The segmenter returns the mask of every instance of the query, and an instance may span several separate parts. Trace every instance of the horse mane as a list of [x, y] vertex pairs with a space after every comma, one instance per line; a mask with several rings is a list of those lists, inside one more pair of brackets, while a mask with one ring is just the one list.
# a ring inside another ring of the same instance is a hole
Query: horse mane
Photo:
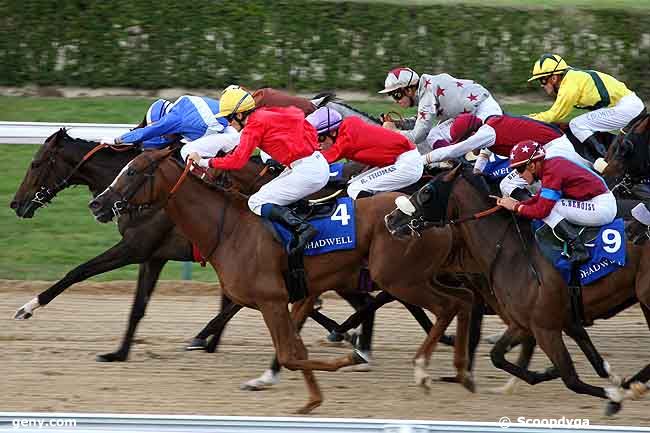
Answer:
[[329, 101], [331, 103], [340, 105], [358, 114], [359, 115], [367, 118], [378, 124], [382, 123], [380, 119], [368, 113], [358, 109], [351, 106], [339, 99], [334, 99]]

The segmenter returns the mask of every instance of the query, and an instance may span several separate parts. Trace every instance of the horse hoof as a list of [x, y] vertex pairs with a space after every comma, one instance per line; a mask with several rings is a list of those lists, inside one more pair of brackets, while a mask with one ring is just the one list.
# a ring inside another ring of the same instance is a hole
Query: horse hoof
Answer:
[[357, 349], [354, 349], [352, 355], [352, 359], [355, 365], [358, 364], [367, 364], [370, 362], [370, 358], [368, 353], [363, 352]]
[[14, 318], [16, 320], [26, 320], [32, 317], [34, 315], [30, 312], [26, 311], [24, 307], [22, 307], [15, 313]]
[[322, 401], [313, 401], [308, 403], [304, 406], [298, 410], [297, 409], [296, 414], [304, 415], [309, 413], [313, 410], [321, 405]]
[[96, 358], [96, 362], [122, 362], [126, 361], [127, 357], [126, 355], [121, 354], [118, 352], [112, 352], [114, 353], [109, 353], [101, 355], [97, 355]]
[[215, 353], [217, 350], [218, 342], [216, 338], [214, 337], [211, 337], [208, 343], [207, 341], [206, 352], [209, 353]]
[[617, 402], [609, 401], [606, 406], [605, 411], [605, 415], [608, 416], [612, 416], [618, 413], [622, 408], [622, 404]]
[[461, 382], [462, 386], [470, 392], [473, 393], [477, 392], [476, 391], [476, 385], [472, 377], [470, 376], [465, 376]]
[[440, 381], [444, 382], [453, 383], [461, 383], [461, 381], [458, 376], [442, 376], [441, 378], [440, 376]]
[[251, 391], [260, 391], [268, 388], [279, 383], [279, 375], [271, 370], [269, 369], [264, 372], [261, 376], [255, 379], [252, 379], [240, 385], [240, 390]]
[[186, 351], [204, 350], [205, 351], [207, 349], [208, 345], [207, 340], [202, 338], [193, 338], [192, 340], [185, 348]]

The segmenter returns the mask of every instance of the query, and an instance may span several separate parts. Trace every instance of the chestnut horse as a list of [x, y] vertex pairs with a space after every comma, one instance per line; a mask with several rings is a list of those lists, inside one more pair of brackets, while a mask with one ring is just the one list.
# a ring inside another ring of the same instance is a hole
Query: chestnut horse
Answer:
[[[304, 261], [310, 297], [295, 304], [290, 315], [287, 309], [289, 298], [283, 275], [287, 267], [286, 253], [260, 218], [248, 209], [246, 195], [228, 188], [211, 187], [194, 176], [184, 177], [183, 167], [171, 158], [171, 151], [150, 151], [142, 154], [129, 163], [112, 184], [89, 205], [99, 221], [108, 222], [116, 199], [134, 206], [148, 205], [165, 208], [167, 214], [187, 237], [195, 242], [220, 277], [224, 293], [236, 303], [259, 310], [270, 332], [279, 362], [290, 370], [302, 370], [309, 393], [309, 400], [298, 412], [307, 413], [321, 404], [323, 398], [312, 370], [332, 371], [365, 361], [356, 353], [331, 360], [313, 360], [308, 358], [306, 349], [296, 329], [313, 307], [310, 299], [334, 287], [357, 291], [357, 278], [366, 257], [371, 278], [381, 288], [399, 299], [428, 309], [439, 318], [415, 356], [415, 376], [426, 382], [425, 368], [437, 341], [454, 316], [458, 315], [458, 334], [455, 347], [455, 364], [459, 380], [465, 387], [473, 389], [473, 381], [467, 369], [467, 330], [473, 299], [471, 292], [459, 288], [452, 296], [444, 294], [433, 282], [434, 275], [445, 263], [451, 251], [451, 231], [447, 229], [430, 231], [426, 236], [427, 243], [406, 243], [393, 239], [384, 226], [384, 215], [392, 208], [396, 193], [379, 194], [356, 202], [356, 249], [306, 257]], [[421, 246], [438, 246], [425, 253]]]
[[[567, 387], [577, 393], [609, 399], [607, 413], [614, 413], [620, 410], [623, 399], [637, 396], [648, 390], [644, 382], [650, 380], [650, 368], [646, 367], [636, 375], [618, 386], [605, 389], [587, 384], [580, 380], [562, 338], [563, 331], [574, 338], [601, 377], [610, 377], [611, 368], [597, 352], [583, 328], [576, 325], [571, 313], [568, 288], [558, 271], [542, 256], [533, 239], [529, 224], [522, 224], [524, 234], [518, 233], [518, 226], [510, 213], [502, 209], [495, 213], [475, 221], [455, 225], [454, 236], [461, 240], [464, 249], [475, 258], [481, 272], [488, 278], [498, 304], [495, 309], [508, 325], [508, 329], [492, 349], [491, 356], [494, 365], [531, 384], [561, 377]], [[412, 216], [406, 215], [397, 209], [387, 216], [386, 225], [395, 236], [409, 235], [415, 229], [424, 225], [448, 226], [450, 221], [457, 221], [460, 215], [474, 215], [494, 206], [488, 191], [482, 187], [476, 176], [459, 166], [447, 175], [440, 176], [411, 197], [410, 202], [416, 210]], [[583, 288], [584, 313], [587, 321], [610, 317], [638, 302], [650, 328], [650, 245], [640, 246], [627, 242], [627, 266]], [[504, 355], [509, 345], [520, 340], [536, 341], [552, 362], [554, 367], [542, 373], [531, 372], [506, 360]], [[526, 238], [528, 247], [522, 243]]]
[[[144, 315], [161, 271], [168, 260], [193, 261], [192, 245], [165, 215], [163, 211], [143, 208], [136, 212], [132, 209], [123, 209], [123, 216], [119, 219], [118, 228], [122, 237], [120, 241], [103, 253], [71, 270], [60, 280], [19, 309], [14, 318], [27, 320], [34, 314], [34, 310], [47, 305], [70, 286], [93, 276], [116, 269], [129, 264], [140, 264], [137, 286], [126, 331], [119, 348], [114, 352], [97, 355], [97, 361], [126, 361], [130, 350], [138, 323]], [[19, 217], [31, 219], [39, 208], [51, 202], [61, 190], [73, 185], [86, 185], [94, 197], [104, 190], [128, 162], [141, 152], [138, 146], [111, 147], [107, 146], [101, 147], [95, 142], [70, 137], [63, 128], [49, 137], [36, 153], [10, 205]], [[196, 336], [202, 339], [213, 336], [208, 348], [214, 352], [227, 322], [237, 311], [239, 306], [231, 303], [227, 297], [222, 297], [222, 311], [226, 312], [216, 321], [211, 322]], [[274, 177], [270, 174], [259, 175], [264, 167], [261, 163], [251, 162], [250, 170], [242, 170], [237, 173], [241, 183], [250, 186], [251, 192]], [[360, 166], [346, 165], [344, 176], [349, 176], [359, 170]], [[418, 312], [407, 306], [418, 319]], [[424, 312], [419, 314], [425, 318]]]

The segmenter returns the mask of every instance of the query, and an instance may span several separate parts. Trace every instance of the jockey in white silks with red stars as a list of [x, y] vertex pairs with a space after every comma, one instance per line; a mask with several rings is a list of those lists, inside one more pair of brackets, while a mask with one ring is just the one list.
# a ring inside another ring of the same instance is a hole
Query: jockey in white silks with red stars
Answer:
[[224, 118], [215, 116], [220, 110], [219, 101], [211, 98], [187, 95], [183, 95], [174, 102], [163, 99], [156, 100], [149, 108], [145, 117], [146, 126], [135, 129], [116, 138], [102, 138], [101, 142], [108, 144], [128, 144], [141, 142], [144, 148], [163, 148], [172, 142], [165, 136], [176, 134], [181, 135], [186, 142], [192, 143], [191, 147], [181, 149], [181, 154], [185, 159], [190, 152], [197, 152], [205, 155], [207, 148], [211, 151], [217, 147], [225, 152], [232, 150], [238, 144], [238, 135], [236, 130], [230, 126]]
[[265, 152], [272, 158], [287, 167], [280, 175], [261, 187], [257, 192], [249, 197], [248, 206], [255, 214], [279, 223], [293, 233], [293, 239], [289, 246], [289, 255], [302, 254], [305, 245], [317, 235], [318, 231], [308, 222], [296, 214], [287, 206], [321, 189], [328, 183], [330, 172], [326, 160], [318, 150], [317, 135], [315, 128], [304, 119], [304, 112], [295, 107], [266, 107], [258, 108], [252, 95], [239, 86], [229, 86], [221, 96], [221, 111], [216, 115], [226, 117], [230, 125], [240, 132], [239, 144], [232, 153], [224, 157], [214, 157], [208, 160], [203, 158], [197, 153], [190, 154], [189, 158], [203, 167], [209, 167], [220, 170], [237, 170], [245, 166], [256, 147]]
[[422, 155], [436, 148], [447, 145], [451, 142], [450, 129], [452, 120], [462, 113], [472, 113], [484, 121], [488, 116], [504, 114], [501, 108], [487, 89], [471, 80], [463, 79], [458, 79], [446, 73], [435, 75], [424, 74], [420, 76], [410, 68], [400, 67], [389, 71], [385, 81], [385, 88], [378, 93], [388, 93], [402, 108], [417, 106], [418, 110], [416, 117], [395, 123], [391, 122], [385, 122], [384, 127], [395, 129], [399, 126], [402, 134], [415, 144]]

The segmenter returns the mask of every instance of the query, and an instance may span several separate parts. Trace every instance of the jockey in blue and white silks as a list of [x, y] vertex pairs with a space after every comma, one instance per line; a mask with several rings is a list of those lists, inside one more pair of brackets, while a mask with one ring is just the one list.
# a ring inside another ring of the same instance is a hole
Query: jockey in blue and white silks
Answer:
[[110, 142], [110, 144], [116, 144], [142, 142], [144, 148], [160, 148], [170, 143], [164, 136], [177, 133], [189, 142], [208, 135], [224, 133], [229, 125], [225, 119], [214, 117], [219, 111], [219, 101], [206, 97], [183, 95], [173, 103], [163, 99], [159, 99], [152, 104], [147, 112], [146, 119], [147, 126], [135, 129], [114, 139], [102, 139], [102, 142]]

